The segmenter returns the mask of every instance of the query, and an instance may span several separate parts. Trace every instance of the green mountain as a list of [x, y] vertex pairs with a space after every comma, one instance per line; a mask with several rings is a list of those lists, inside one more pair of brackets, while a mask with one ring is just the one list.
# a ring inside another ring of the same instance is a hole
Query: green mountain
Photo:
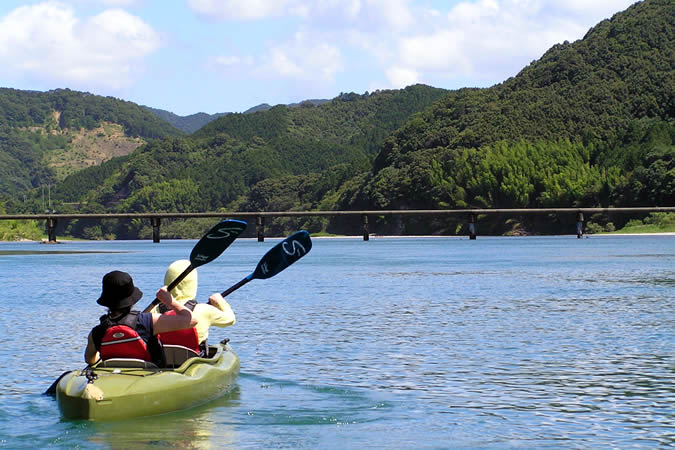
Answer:
[[[318, 106], [331, 101], [327, 99], [309, 99], [302, 102], [287, 104], [284, 106], [291, 107], [298, 107], [304, 104], [310, 103], [315, 106]], [[246, 114], [253, 113], [261, 111], [265, 111], [271, 109], [273, 106], [266, 103], [263, 103], [248, 109], [243, 113]]]
[[184, 134], [135, 104], [117, 99], [61, 89], [47, 92], [24, 91], [0, 87], [0, 194], [21, 196], [29, 194], [29, 190], [38, 186], [56, 183], [75, 171], [100, 163], [113, 157], [129, 154], [149, 140]]
[[262, 104], [257, 105], [246, 110], [244, 113], [254, 113], [262, 111], [266, 111], [272, 108], [272, 105], [266, 103], [262, 103]]
[[[306, 101], [298, 107], [275, 106], [269, 110], [250, 114], [228, 114], [209, 123], [190, 136], [152, 141], [131, 154], [73, 174], [59, 184], [54, 194], [60, 203], [86, 202], [81, 211], [200, 211], [243, 207], [251, 188], [257, 183], [289, 176], [320, 177], [326, 184], [316, 195], [332, 190], [355, 173], [369, 170], [374, 156], [388, 135], [407, 121], [411, 115], [425, 109], [448, 91], [419, 85], [400, 90], [386, 90], [362, 95], [346, 94], [318, 106]], [[138, 230], [114, 230], [115, 235], [124, 236]]]
[[146, 106], [142, 106], [162, 120], [169, 123], [174, 127], [190, 134], [196, 131], [208, 123], [229, 113], [223, 113], [209, 114], [202, 112], [197, 113], [186, 116], [180, 116], [171, 112]]
[[[336, 205], [340, 209], [398, 209], [487, 207], [502, 208], [525, 207], [623, 206], [673, 205], [675, 201], [674, 128], [675, 96], [674, 57], [675, 3], [669, 0], [645, 0], [592, 28], [581, 41], [556, 45], [514, 77], [488, 89], [463, 89], [452, 92], [398, 130], [388, 139], [377, 156], [371, 173], [341, 193]], [[392, 232], [454, 232], [458, 224], [439, 220], [428, 224], [412, 219], [407, 223], [384, 220], [378, 224]]]
[[[214, 120], [227, 114], [232, 114], [228, 112], [222, 113], [208, 114], [202, 112], [186, 116], [180, 116], [171, 112], [146, 106], [141, 106], [154, 114], [159, 118], [167, 122], [173, 126], [189, 134], [193, 133]], [[273, 107], [266, 103], [264, 103], [245, 110], [243, 114], [248, 114], [271, 109]], [[303, 103], [310, 102], [316, 106], [331, 101], [329, 100], [311, 99], [313, 100], [307, 100], [301, 103], [296, 103], [285, 105], [289, 107], [298, 107]]]

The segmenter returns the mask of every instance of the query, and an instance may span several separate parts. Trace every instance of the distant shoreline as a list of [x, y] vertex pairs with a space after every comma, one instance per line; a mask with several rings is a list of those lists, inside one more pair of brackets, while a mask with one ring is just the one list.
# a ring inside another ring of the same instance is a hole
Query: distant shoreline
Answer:
[[[447, 235], [376, 235], [372, 234], [368, 237], [373, 240], [380, 239], [396, 239], [413, 238], [417, 239], [426, 238], [432, 239], [439, 238], [468, 239], [468, 235], [457, 236]], [[645, 236], [675, 236], [675, 232], [656, 232], [652, 233], [609, 233], [587, 234], [583, 235], [584, 238], [597, 237], [609, 237], [624, 236], [628, 237]], [[476, 238], [489, 238], [498, 237], [511, 238], [534, 237], [577, 237], [573, 234], [559, 235], [531, 235], [509, 236], [479, 235]], [[364, 240], [362, 235], [348, 235], [343, 236], [312, 236], [312, 239], [355, 239]], [[49, 243], [44, 239], [40, 240], [20, 239], [21, 240], [9, 241], [0, 240], [0, 243], [35, 243], [49, 245], [54, 245]], [[71, 242], [106, 242], [106, 240], [57, 240], [55, 244], [61, 244]], [[286, 237], [265, 237], [265, 240], [278, 240], [283, 239]], [[256, 236], [248, 238], [240, 238], [240, 240], [257, 240]], [[182, 239], [172, 239], [166, 238], [162, 240], [172, 241]], [[146, 241], [150, 239], [136, 239], [139, 241]]]
[[597, 237], [606, 236], [604, 237], [611, 236], [675, 236], [675, 232], [655, 232], [653, 233], [604, 233], [589, 235], [590, 236], [599, 236]]

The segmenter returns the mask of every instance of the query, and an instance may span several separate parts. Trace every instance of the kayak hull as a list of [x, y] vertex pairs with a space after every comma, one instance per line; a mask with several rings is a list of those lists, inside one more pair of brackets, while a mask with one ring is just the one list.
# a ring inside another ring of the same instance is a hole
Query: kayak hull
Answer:
[[233, 388], [238, 375], [240, 364], [239, 359], [228, 345], [211, 346], [212, 358], [192, 357], [175, 369], [120, 367], [102, 367], [100, 363], [84, 371], [73, 371], [63, 376], [56, 386], [56, 397], [59, 408], [63, 416], [68, 419], [81, 419], [98, 421], [126, 419], [135, 417], [155, 415], [190, 408], [217, 398]]

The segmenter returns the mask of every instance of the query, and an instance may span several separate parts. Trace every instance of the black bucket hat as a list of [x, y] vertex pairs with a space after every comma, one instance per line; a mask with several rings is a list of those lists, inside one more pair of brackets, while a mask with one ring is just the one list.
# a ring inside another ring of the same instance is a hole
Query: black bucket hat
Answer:
[[132, 306], [139, 301], [143, 294], [139, 289], [134, 286], [132, 278], [128, 273], [119, 271], [113, 271], [103, 276], [102, 287], [102, 293], [96, 303], [111, 309], [120, 309]]

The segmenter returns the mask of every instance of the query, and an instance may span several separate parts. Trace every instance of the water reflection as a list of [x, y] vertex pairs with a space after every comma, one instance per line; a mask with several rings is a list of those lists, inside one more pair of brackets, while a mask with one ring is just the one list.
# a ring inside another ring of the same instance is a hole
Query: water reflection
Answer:
[[239, 440], [234, 426], [223, 418], [223, 414], [227, 414], [227, 410], [240, 401], [240, 391], [238, 387], [222, 397], [206, 404], [189, 410], [156, 416], [137, 418], [128, 421], [96, 422], [91, 422], [91, 433], [87, 438], [91, 444], [105, 444], [111, 448], [178, 448], [195, 449], [224, 448], [233, 447]]

